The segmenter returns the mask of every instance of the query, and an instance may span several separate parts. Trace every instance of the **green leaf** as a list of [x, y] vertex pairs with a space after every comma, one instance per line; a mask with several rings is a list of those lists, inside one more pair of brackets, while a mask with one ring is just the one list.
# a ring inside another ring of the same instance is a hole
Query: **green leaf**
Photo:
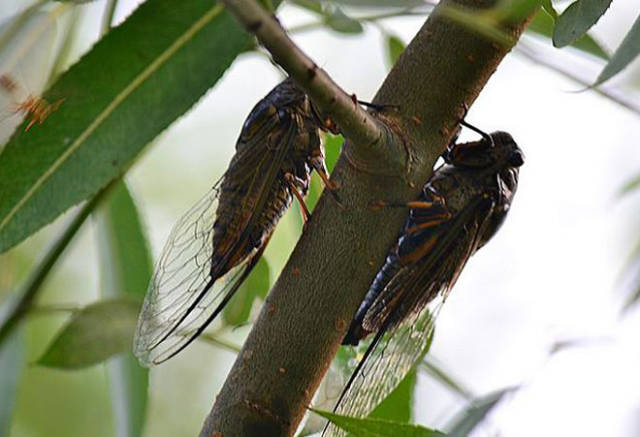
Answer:
[[389, 394], [385, 400], [374, 409], [369, 416], [369, 418], [383, 419], [403, 423], [409, 423], [412, 418], [413, 395], [417, 381], [417, 376], [414, 370], [408, 374], [398, 386]]
[[612, 56], [610, 61], [599, 75], [593, 86], [596, 86], [608, 80], [624, 69], [628, 65], [637, 57], [640, 52], [640, 17], [639, 15], [632, 27], [627, 34], [620, 45]]
[[352, 434], [356, 437], [446, 437], [446, 435], [438, 431], [420, 426], [401, 423], [378, 419], [361, 419], [338, 415], [326, 411], [311, 409], [317, 414], [327, 419], [344, 430]]
[[12, 332], [9, 338], [0, 347], [0, 391], [1, 395], [0, 408], [0, 437], [8, 437], [10, 433], [12, 418], [17, 396], [18, 388], [18, 384], [23, 366], [24, 354], [24, 334], [23, 329], [19, 329]]
[[612, 0], [576, 0], [559, 15], [556, 20], [552, 39], [554, 46], [559, 47], [567, 46], [581, 37], [596, 23], [609, 7]]
[[294, 4], [300, 7], [308, 10], [317, 14], [323, 14], [323, 10], [322, 6], [320, 2], [316, 0], [290, 0], [290, 3]]
[[194, 104], [221, 76], [238, 54], [248, 45], [249, 37], [219, 3], [208, 0], [181, 2], [169, 0], [149, 0], [141, 5], [122, 25], [112, 30], [86, 55], [58, 79], [44, 97], [49, 103], [60, 102], [60, 106], [40, 125], [33, 126], [28, 132], [24, 132], [27, 120], [14, 134], [0, 156], [0, 252], [6, 251], [54, 219], [71, 206], [95, 194], [102, 187], [125, 171], [145, 145]]
[[421, 368], [433, 378], [455, 393], [466, 399], [471, 399], [474, 397], [471, 391], [444, 370], [438, 365], [435, 362], [432, 357], [426, 356], [421, 363]]
[[263, 256], [258, 262], [249, 276], [242, 284], [231, 300], [225, 307], [223, 311], [223, 319], [228, 325], [237, 326], [244, 324], [248, 321], [254, 301], [258, 298], [265, 298], [269, 290], [271, 282], [269, 265]]
[[363, 32], [363, 28], [362, 24], [358, 21], [349, 17], [339, 8], [335, 8], [331, 14], [326, 16], [324, 21], [326, 25], [337, 32], [348, 34], [358, 34]]
[[72, 316], [70, 321], [63, 327], [42, 357], [38, 360], [37, 364], [45, 366], [63, 369], [74, 369], [86, 367], [103, 361], [117, 354], [130, 351], [132, 347], [132, 340], [136, 325], [140, 306], [138, 302], [125, 299], [119, 300], [100, 301], [84, 308]]
[[100, 265], [102, 277], [102, 286], [103, 294], [110, 297], [119, 296], [127, 296], [134, 300], [143, 301], [152, 273], [152, 263], [146, 236], [137, 208], [126, 184], [120, 180], [114, 187], [105, 200], [97, 215], [100, 247]]
[[398, 37], [394, 35], [387, 35], [386, 39], [387, 53], [387, 57], [389, 65], [392, 66], [394, 65], [404, 50], [406, 46], [404, 42]]
[[[605, 60], [609, 60], [609, 55], [597, 41], [587, 33], [580, 38], [570, 44], [571, 47]], [[551, 38], [553, 33], [554, 21], [552, 17], [543, 10], [537, 12], [527, 29], [528, 32], [532, 32], [546, 37]]]
[[551, 1], [552, 0], [541, 0], [541, 6], [544, 11], [553, 18], [554, 22], [558, 15]]
[[[115, 186], [96, 215], [99, 247], [101, 279], [101, 290], [103, 295], [113, 297], [128, 297], [141, 302], [152, 274], [151, 258], [144, 230], [134, 201], [125, 183], [121, 180]], [[110, 383], [112, 407], [115, 421], [116, 435], [124, 437], [137, 437], [142, 435], [146, 416], [149, 378], [148, 369], [141, 367], [130, 350], [126, 354], [114, 358], [108, 362], [107, 370]]]
[[640, 187], [640, 174], [639, 174], [634, 177], [628, 181], [621, 187], [619, 191], [619, 195], [624, 195], [636, 190]]
[[333, 3], [347, 5], [347, 6], [364, 7], [394, 7], [405, 8], [419, 6], [429, 4], [423, 0], [333, 0]]
[[331, 173], [336, 164], [341, 151], [342, 147], [344, 143], [344, 138], [340, 135], [335, 135], [327, 133], [324, 138], [325, 158], [325, 162], [328, 170], [330, 174]]
[[451, 426], [446, 427], [450, 430], [447, 434], [451, 437], [461, 437], [470, 434], [485, 418], [504, 397], [504, 396], [517, 390], [519, 387], [509, 387], [479, 398], [471, 402], [469, 406], [456, 416], [452, 422]]

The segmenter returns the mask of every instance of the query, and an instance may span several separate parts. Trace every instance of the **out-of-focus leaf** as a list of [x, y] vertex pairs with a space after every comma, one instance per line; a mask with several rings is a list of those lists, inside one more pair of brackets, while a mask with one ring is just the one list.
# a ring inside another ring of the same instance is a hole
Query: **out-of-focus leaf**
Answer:
[[438, 364], [436, 364], [432, 358], [427, 355], [421, 363], [420, 369], [422, 369], [434, 378], [434, 379], [462, 397], [469, 400], [474, 398], [474, 396], [471, 391], [441, 368]]
[[404, 50], [406, 46], [404, 42], [398, 37], [394, 35], [386, 35], [386, 50], [388, 62], [390, 66], [394, 65]]
[[140, 304], [129, 299], [101, 301], [88, 306], [73, 315], [71, 319], [62, 329], [36, 364], [63, 369], [73, 369], [86, 367], [103, 361], [117, 354], [130, 351], [132, 347], [133, 334], [136, 326]]
[[447, 437], [444, 433], [420, 426], [401, 423], [378, 419], [360, 419], [336, 414], [324, 411], [312, 409], [315, 413], [320, 415], [351, 434], [356, 437]]
[[568, 7], [556, 18], [552, 41], [555, 47], [560, 47], [566, 46], [581, 37], [596, 23], [609, 7], [612, 0], [577, 0]]
[[362, 7], [398, 7], [403, 8], [419, 6], [428, 4], [423, 0], [333, 0], [333, 2], [337, 4], [341, 4], [349, 6]]
[[79, 4], [88, 3], [96, 1], [97, 0], [55, 0], [53, 1], [64, 3], [72, 3]]
[[624, 195], [636, 190], [640, 187], [640, 174], [638, 174], [630, 180], [628, 181], [620, 188], [619, 193], [620, 195]]
[[446, 426], [450, 431], [446, 434], [450, 437], [461, 437], [470, 434], [478, 424], [480, 424], [493, 409], [506, 395], [512, 393], [518, 389], [518, 387], [510, 387], [505, 389], [497, 391], [485, 396], [476, 399], [453, 419], [450, 426]]
[[637, 304], [640, 300], [640, 279], [637, 279], [635, 285], [634, 289], [633, 291], [625, 301], [624, 305], [623, 303], [622, 311], [627, 311], [632, 307]]
[[290, 0], [290, 4], [291, 3], [308, 10], [318, 14], [322, 14], [323, 12], [322, 4], [316, 0]]
[[[109, 297], [128, 297], [141, 303], [152, 273], [151, 258], [143, 227], [134, 201], [125, 183], [121, 180], [116, 185], [97, 214], [102, 294]], [[141, 367], [130, 350], [125, 354], [114, 358], [108, 362], [107, 368], [111, 392], [112, 407], [114, 415], [116, 434], [122, 437], [138, 437], [142, 435], [145, 420], [148, 394], [148, 369]]]
[[11, 333], [7, 341], [0, 345], [0, 437], [8, 437], [9, 435], [14, 407], [16, 402], [18, 388], [18, 384], [23, 366], [24, 354], [24, 334], [23, 329], [17, 329]]
[[325, 156], [325, 161], [328, 171], [332, 172], [334, 167], [337, 162], [340, 152], [344, 142], [344, 138], [340, 135], [335, 135], [328, 133], [324, 136]]
[[167, 0], [149, 0], [141, 5], [124, 23], [111, 31], [86, 55], [58, 79], [44, 97], [48, 102], [61, 102], [60, 106], [41, 124], [24, 133], [25, 124], [17, 130], [0, 156], [0, 252], [6, 251], [55, 218], [71, 206], [95, 194], [110, 181], [124, 172], [144, 146], [197, 101], [221, 76], [236, 56], [247, 47], [249, 38], [222, 5], [211, 0], [194, 0], [186, 2]]
[[413, 395], [417, 381], [417, 376], [415, 371], [411, 371], [402, 381], [389, 395], [385, 400], [372, 411], [368, 418], [382, 419], [402, 423], [409, 423], [412, 418]]
[[332, 13], [326, 16], [324, 21], [326, 25], [337, 32], [348, 34], [357, 34], [363, 32], [363, 28], [362, 24], [358, 21], [349, 17], [339, 8], [335, 8]]
[[223, 311], [223, 319], [226, 324], [233, 326], [238, 326], [247, 322], [249, 318], [252, 307], [256, 298], [265, 298], [269, 290], [270, 284], [270, 271], [269, 266], [265, 258], [262, 256], [248, 277], [242, 284], [231, 300], [225, 307]]
[[558, 15], [553, 5], [551, 0], [541, 0], [541, 6], [543, 10], [555, 20], [556, 19]]
[[540, 6], [540, 0], [502, 0], [497, 4], [493, 13], [497, 16], [500, 21], [513, 22], [511, 23], [519, 22], [527, 18], [534, 10]]
[[46, 250], [45, 254], [17, 292], [4, 303], [0, 316], [0, 346], [5, 341], [10, 333], [15, 329], [31, 307], [44, 282], [55, 265], [64, 252], [66, 248], [88, 216], [102, 199], [104, 193], [108, 192], [111, 184], [83, 206], [64, 229], [54, 243]]
[[627, 34], [620, 45], [613, 54], [610, 61], [599, 75], [593, 86], [597, 86], [608, 80], [624, 69], [630, 63], [640, 54], [640, 17], [639, 15], [632, 27]]
[[[609, 55], [597, 41], [587, 33], [569, 45], [572, 47], [605, 60], [609, 60]], [[527, 29], [528, 32], [532, 32], [550, 38], [552, 38], [554, 22], [553, 18], [543, 10], [537, 12]]]
[[152, 272], [152, 263], [144, 228], [135, 204], [126, 184], [120, 180], [115, 186], [99, 212], [98, 219], [98, 225], [100, 240], [102, 287], [103, 292], [107, 297], [127, 296], [134, 300], [143, 301]]

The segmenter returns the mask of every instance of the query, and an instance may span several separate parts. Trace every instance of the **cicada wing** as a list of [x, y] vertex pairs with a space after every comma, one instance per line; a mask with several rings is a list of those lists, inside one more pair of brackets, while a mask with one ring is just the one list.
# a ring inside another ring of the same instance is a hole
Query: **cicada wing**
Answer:
[[252, 259], [249, 257], [214, 282], [211, 276], [211, 259], [213, 252], [213, 226], [219, 193], [220, 181], [175, 224], [155, 268], [140, 314], [134, 341], [134, 352], [142, 364], [148, 366], [157, 364], [167, 359], [189, 343], [196, 332], [209, 319], [220, 303], [239, 283], [239, 279], [248, 274]]
[[[428, 351], [435, 321], [441, 307], [469, 257], [474, 253], [493, 209], [493, 201], [479, 197], [473, 200], [445, 226], [443, 226], [437, 242], [422, 261], [400, 269], [373, 303], [365, 316], [364, 323], [367, 329], [376, 329], [377, 333], [353, 373], [336, 405], [335, 413], [356, 417], [366, 417], [403, 379]], [[343, 436], [347, 433], [330, 423], [323, 437]]]
[[[212, 262], [214, 253], [222, 264], [233, 258], [247, 236], [246, 231], [256, 224], [261, 212], [267, 205], [267, 197], [296, 135], [297, 125], [292, 121], [286, 123], [280, 136], [272, 134], [279, 126], [278, 119], [272, 117], [248, 140], [244, 141], [234, 157], [230, 168], [214, 187], [179, 220], [174, 227], [160, 257], [144, 301], [134, 341], [134, 352], [142, 364], [149, 366], [161, 363], [175, 355], [195, 339], [217, 315], [249, 274], [265, 247], [266, 243], [255, 249], [222, 275], [213, 273]], [[251, 203], [253, 212], [240, 223], [237, 241], [222, 253], [213, 246], [214, 225], [224, 178], [229, 178], [248, 187], [248, 192], [258, 192], [256, 198], [243, 200]], [[271, 144], [275, 138], [281, 138], [278, 144]]]
[[[391, 330], [383, 330], [379, 331], [369, 345], [362, 359], [353, 373], [334, 410], [337, 414], [355, 417], [365, 417], [373, 411], [381, 401], [389, 395], [428, 351], [433, 332], [434, 324], [442, 300], [435, 299], [430, 305]], [[341, 437], [348, 434], [333, 424], [328, 424], [322, 437]]]

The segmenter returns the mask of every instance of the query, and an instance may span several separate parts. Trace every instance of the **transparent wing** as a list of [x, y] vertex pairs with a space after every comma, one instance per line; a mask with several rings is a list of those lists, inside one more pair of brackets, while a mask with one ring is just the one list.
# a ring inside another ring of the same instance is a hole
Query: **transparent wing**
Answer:
[[[443, 300], [444, 292], [441, 297], [432, 301], [428, 306], [412, 316], [394, 329], [374, 338], [355, 372], [350, 383], [339, 401], [335, 410], [336, 414], [358, 417], [366, 417], [396, 387], [419, 360], [427, 353], [432, 336], [435, 319]], [[348, 434], [333, 424], [328, 424], [322, 437], [341, 437]]]
[[[335, 409], [338, 414], [356, 417], [365, 417], [399, 384], [413, 367], [428, 351], [435, 321], [441, 307], [469, 257], [475, 250], [492, 211], [492, 201], [472, 201], [467, 208], [453, 219], [445, 234], [441, 235], [436, 246], [425, 259], [402, 269], [396, 274], [374, 302], [365, 318], [365, 323], [379, 326], [375, 319], [384, 316], [385, 321], [369, 345], [362, 359], [354, 371], [339, 400]], [[327, 437], [343, 437], [347, 433], [330, 423], [322, 436]], [[458, 233], [462, 228], [464, 233]]]
[[[246, 231], [251, 229], [260, 217], [260, 213], [266, 206], [269, 193], [283, 161], [291, 147], [297, 131], [295, 122], [283, 123], [275, 116], [261, 124], [259, 129], [247, 141], [241, 140], [227, 172], [204, 197], [189, 210], [174, 226], [157, 265], [143, 304], [134, 341], [134, 352], [142, 364], [149, 366], [161, 363], [181, 351], [199, 335], [224, 307], [257, 262], [266, 243], [248, 254], [225, 274], [213, 273], [212, 260], [214, 253], [221, 258], [223, 263], [234, 256], [242, 242], [248, 238]], [[248, 193], [258, 193], [255, 198], [245, 198], [253, 207], [253, 213], [238, 224], [238, 234], [235, 244], [230, 244], [223, 254], [213, 246], [213, 235], [222, 184], [225, 178], [230, 178], [237, 183], [246, 186]], [[277, 129], [283, 129], [281, 135], [275, 135]]]
[[145, 366], [158, 364], [174, 355], [200, 333], [201, 327], [206, 326], [208, 320], [214, 317], [215, 310], [239, 284], [239, 280], [248, 274], [254, 257], [250, 256], [222, 277], [214, 281], [211, 276], [211, 259], [213, 252], [213, 225], [218, 202], [220, 181], [175, 224], [159, 259], [142, 308], [134, 341], [134, 353]]

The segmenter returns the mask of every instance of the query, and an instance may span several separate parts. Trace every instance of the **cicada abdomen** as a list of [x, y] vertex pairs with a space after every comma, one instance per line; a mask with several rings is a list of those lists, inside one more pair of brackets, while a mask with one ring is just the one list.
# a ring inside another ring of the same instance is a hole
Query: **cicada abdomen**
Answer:
[[254, 107], [245, 122], [236, 145], [236, 151], [226, 172], [207, 195], [182, 217], [174, 227], [156, 267], [140, 316], [135, 341], [135, 353], [144, 365], [157, 364], [175, 355], [197, 337], [220, 312], [255, 265], [265, 248], [279, 220], [291, 203], [293, 195], [301, 201], [308, 190], [312, 170], [316, 170], [323, 180], [328, 183], [319, 131], [324, 126], [308, 97], [290, 78], [278, 85]]
[[[362, 359], [351, 376], [335, 408], [338, 414], [360, 417], [366, 416], [393, 390], [426, 351], [438, 311], [472, 254], [489, 241], [503, 223], [517, 189], [519, 168], [523, 163], [523, 154], [511, 136], [504, 132], [496, 132], [478, 141], [451, 145], [444, 154], [445, 164], [438, 168], [424, 186], [419, 199], [406, 204], [411, 209], [396, 245], [392, 248], [361, 304], [342, 343], [355, 345], [370, 334], [375, 334]], [[329, 424], [324, 436], [340, 436], [345, 434], [334, 426]]]

